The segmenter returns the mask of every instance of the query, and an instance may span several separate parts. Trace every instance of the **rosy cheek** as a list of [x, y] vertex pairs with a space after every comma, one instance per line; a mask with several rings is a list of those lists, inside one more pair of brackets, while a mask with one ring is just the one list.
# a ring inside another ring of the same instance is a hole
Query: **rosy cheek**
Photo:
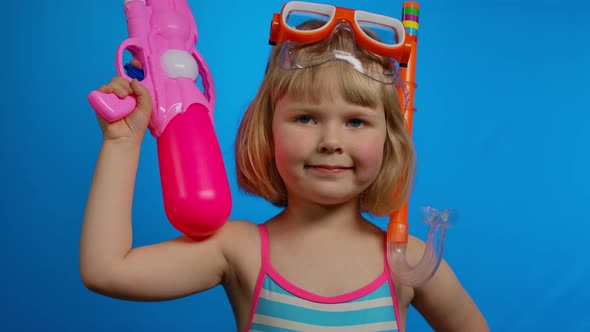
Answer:
[[355, 150], [356, 162], [361, 163], [366, 167], [375, 167], [380, 168], [383, 157], [383, 152], [384, 140], [380, 137], [368, 137], [361, 140], [360, 139], [355, 141], [354, 150]]
[[275, 157], [277, 165], [285, 165], [289, 162], [297, 161], [297, 160], [301, 159], [304, 154], [305, 149], [303, 145], [304, 142], [301, 139], [301, 134], [297, 133], [293, 130], [289, 128], [279, 128], [275, 133], [274, 143], [275, 145]]
[[370, 148], [365, 150], [364, 153], [364, 159], [366, 163], [380, 167], [383, 156], [383, 148], [372, 147]]
[[275, 141], [275, 152], [277, 157], [286, 158], [294, 154], [297, 150], [297, 146], [294, 141], [290, 139], [288, 135], [280, 135], [282, 136], [276, 138]]

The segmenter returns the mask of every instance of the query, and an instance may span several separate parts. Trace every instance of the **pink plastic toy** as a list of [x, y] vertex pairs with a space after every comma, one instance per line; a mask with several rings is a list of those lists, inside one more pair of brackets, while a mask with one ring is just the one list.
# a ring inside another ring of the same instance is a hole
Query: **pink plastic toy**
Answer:
[[[170, 222], [176, 229], [190, 237], [197, 238], [208, 236], [216, 232], [228, 219], [231, 209], [231, 194], [221, 153], [213, 125], [213, 114], [215, 99], [214, 85], [206, 63], [195, 47], [198, 37], [195, 21], [186, 0], [125, 0], [125, 11], [129, 36], [118, 48], [116, 58], [117, 71], [118, 75], [131, 80], [125, 73], [122, 61], [124, 50], [129, 50], [141, 63], [145, 76], [141, 83], [149, 90], [152, 97], [153, 107], [149, 127], [151, 133], [157, 139], [158, 155], [165, 211]], [[87, 98], [98, 115], [110, 122], [121, 119], [133, 112], [136, 102], [132, 96], [120, 100], [116, 95], [92, 91]], [[205, 93], [197, 87], [196, 83], [200, 73]]]

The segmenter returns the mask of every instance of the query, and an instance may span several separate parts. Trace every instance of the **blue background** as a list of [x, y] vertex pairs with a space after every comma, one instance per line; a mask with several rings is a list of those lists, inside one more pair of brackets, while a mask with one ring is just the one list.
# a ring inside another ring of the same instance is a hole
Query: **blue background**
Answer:
[[[590, 7], [585, 1], [425, 1], [421, 3], [414, 138], [419, 160], [416, 185], [411, 201], [411, 232], [424, 239], [426, 228], [417, 217], [418, 206], [456, 207], [462, 219], [448, 232], [445, 256], [480, 307], [494, 331], [590, 331], [588, 246], [590, 185], [588, 148], [590, 129], [588, 99], [590, 88]], [[79, 235], [85, 203], [102, 136], [86, 96], [115, 75], [114, 56], [116, 48], [127, 36], [122, 1], [32, 1], [7, 1], [0, 12], [2, 81], [0, 220], [1, 290], [0, 331], [234, 331], [232, 312], [221, 287], [185, 299], [160, 303], [137, 303], [111, 299], [89, 292], [80, 281], [78, 269]], [[261, 81], [269, 48], [267, 44], [271, 15], [279, 11], [283, 1], [189, 1], [201, 34], [197, 47], [210, 65], [217, 89], [216, 128], [234, 194], [232, 217], [261, 222], [277, 211], [261, 199], [245, 196], [235, 188], [233, 142], [240, 118]], [[147, 135], [142, 151], [137, 180], [134, 213], [135, 245], [141, 245], [164, 240], [178, 235], [164, 216], [154, 137]], [[338, 0], [330, 3], [401, 18], [401, 1], [368, 1]], [[429, 331], [428, 325], [414, 310], [408, 321], [408, 331]], [[387, 219], [374, 219], [383, 228]]]

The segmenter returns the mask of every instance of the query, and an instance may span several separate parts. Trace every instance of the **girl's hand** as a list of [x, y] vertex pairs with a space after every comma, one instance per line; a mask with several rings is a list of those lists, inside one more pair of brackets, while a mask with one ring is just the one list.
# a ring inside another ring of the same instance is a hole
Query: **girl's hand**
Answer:
[[128, 96], [133, 96], [136, 100], [136, 108], [126, 117], [120, 120], [110, 123], [106, 121], [99, 116], [97, 116], [99, 124], [102, 130], [104, 141], [115, 142], [127, 142], [140, 145], [149, 124], [152, 108], [152, 101], [149, 91], [138, 81], [134, 79], [130, 82], [121, 77], [114, 77], [109, 83], [100, 87], [98, 91], [105, 93], [113, 93], [120, 98], [124, 98]]

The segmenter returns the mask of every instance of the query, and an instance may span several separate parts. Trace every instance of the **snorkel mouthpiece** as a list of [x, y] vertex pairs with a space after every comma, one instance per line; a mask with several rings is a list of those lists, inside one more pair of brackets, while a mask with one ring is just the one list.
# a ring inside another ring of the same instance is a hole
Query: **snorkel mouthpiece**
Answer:
[[[406, 254], [407, 242], [407, 238], [399, 240], [389, 238], [387, 245], [390, 272], [393, 279], [398, 281], [407, 286], [416, 287], [422, 285], [432, 277], [438, 268], [442, 259], [445, 239], [446, 228], [455, 225], [457, 218], [456, 210], [450, 209], [439, 211], [429, 206], [420, 207], [420, 216], [423, 222], [429, 225], [429, 229], [425, 249], [422, 257], [416, 265], [409, 264]], [[396, 225], [393, 222], [390, 227]]]

